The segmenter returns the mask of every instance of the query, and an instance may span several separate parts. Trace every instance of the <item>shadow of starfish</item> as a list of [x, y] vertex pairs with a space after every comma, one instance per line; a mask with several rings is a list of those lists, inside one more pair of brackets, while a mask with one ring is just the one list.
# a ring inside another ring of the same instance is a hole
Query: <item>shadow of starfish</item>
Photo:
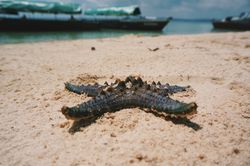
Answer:
[[193, 130], [197, 131], [203, 128], [198, 124], [194, 122], [193, 122], [187, 118], [185, 117], [183, 118], [170, 118], [169, 120], [173, 122], [175, 124], [184, 125], [188, 127], [193, 129]]
[[191, 128], [196, 131], [200, 130], [201, 129], [203, 128], [198, 124], [194, 122], [193, 122], [189, 119], [186, 117], [172, 117], [168, 115], [158, 114], [160, 113], [153, 110], [145, 110], [145, 112], [154, 114], [157, 117], [161, 117], [165, 120], [167, 121], [171, 121], [173, 123], [177, 125], [183, 125], [187, 127]]
[[81, 131], [81, 128], [84, 128], [91, 125], [92, 124], [96, 122], [96, 120], [100, 118], [101, 117], [95, 117], [88, 119], [84, 119], [76, 121], [74, 121], [72, 125], [69, 129], [68, 132], [71, 134], [73, 134], [77, 132]]

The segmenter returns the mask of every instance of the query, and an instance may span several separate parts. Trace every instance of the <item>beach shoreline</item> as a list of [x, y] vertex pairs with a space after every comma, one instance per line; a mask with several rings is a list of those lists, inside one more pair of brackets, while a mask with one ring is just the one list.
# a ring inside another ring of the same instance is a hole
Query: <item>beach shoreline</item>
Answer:
[[[128, 35], [116, 38], [82, 39], [67, 41], [54, 41], [29, 43], [7, 44], [0, 45], [0, 75], [1, 97], [0, 108], [1, 120], [0, 165], [240, 165], [245, 166], [250, 165], [250, 38], [250, 32], [223, 33], [186, 35], [152, 36]], [[113, 113], [107, 113], [102, 117], [88, 124], [75, 125], [72, 121], [66, 120], [59, 110], [65, 105], [72, 106], [90, 99], [84, 95], [77, 95], [64, 90], [64, 82], [83, 83], [92, 83], [97, 82], [102, 84], [106, 81], [111, 82], [118, 78], [122, 79], [130, 75], [139, 76], [150, 82], [155, 81], [192, 87], [192, 92], [174, 95], [173, 98], [187, 102], [196, 102], [198, 106], [198, 113], [189, 121], [178, 123], [148, 113], [138, 108], [132, 109], [126, 109]], [[194, 125], [198, 125], [202, 128], [196, 131]]]

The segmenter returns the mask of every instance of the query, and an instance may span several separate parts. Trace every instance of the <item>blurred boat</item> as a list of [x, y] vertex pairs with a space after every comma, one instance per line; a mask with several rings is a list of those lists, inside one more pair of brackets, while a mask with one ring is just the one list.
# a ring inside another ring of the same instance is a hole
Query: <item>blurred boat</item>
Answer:
[[105, 8], [89, 9], [84, 12], [84, 15], [89, 18], [93, 19], [99, 23], [101, 28], [116, 29], [137, 30], [146, 30], [159, 31], [163, 29], [169, 22], [171, 19], [171, 17], [159, 18], [161, 17], [153, 17], [141, 16], [141, 12], [139, 7], [137, 6], [128, 6], [126, 7], [115, 7]]
[[139, 6], [117, 7], [94, 9], [89, 9], [82, 13], [82, 9], [80, 5], [69, 3], [31, 1], [25, 0], [0, 0], [0, 31], [49, 31], [53, 30], [57, 31], [62, 30], [69, 30], [73, 31], [80, 30], [93, 30], [105, 28], [114, 29], [141, 30], [146, 30], [159, 31], [163, 29], [169, 22], [172, 18], [147, 17], [141, 16], [141, 12]]
[[221, 29], [226, 29], [243, 30], [250, 30], [250, 13], [248, 12], [244, 12], [239, 15], [240, 16], [234, 17], [227, 17], [221, 20], [214, 20], [213, 23], [214, 28]]
[[74, 16], [60, 15], [48, 14], [44, 16], [46, 14], [39, 14], [19, 13], [18, 15], [14, 15], [4, 14], [0, 13], [0, 31], [66, 31], [74, 31], [93, 30], [100, 29], [99, 23], [93, 20], [82, 18], [78, 16], [72, 15]]
[[99, 23], [91, 19], [87, 19], [82, 16], [82, 10], [80, 6], [76, 4], [70, 3], [48, 2], [39, 2], [23, 0], [2, 0], [0, 3], [0, 30], [3, 31], [49, 31], [72, 30], [72, 31], [79, 30], [92, 30], [100, 28]]
[[[92, 17], [90, 18], [99, 23], [100, 28], [107, 29], [115, 29], [134, 30], [139, 30], [156, 31], [160, 31], [168, 24], [171, 19], [172, 18], [162, 18], [156, 17], [136, 16], [90, 16]], [[86, 17], [84, 18], [88, 18], [90, 17]]]

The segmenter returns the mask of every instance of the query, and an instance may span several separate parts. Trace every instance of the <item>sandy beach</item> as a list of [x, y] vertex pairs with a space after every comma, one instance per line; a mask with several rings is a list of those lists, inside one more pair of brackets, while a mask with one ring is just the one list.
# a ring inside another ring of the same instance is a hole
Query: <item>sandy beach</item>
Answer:
[[[0, 113], [1, 117], [0, 124], [0, 165], [92, 165], [147, 165], [151, 166], [176, 165], [209, 165], [250, 166], [250, 32], [240, 32], [238, 33], [219, 33], [199, 35], [183, 35], [145, 37], [135, 35], [131, 35], [115, 38], [28, 43], [0, 45]], [[192, 91], [177, 94], [172, 97], [181, 101], [190, 102], [196, 102], [198, 106], [198, 113], [185, 121], [176, 121], [156, 116], [138, 108], [126, 109], [113, 113], [107, 113], [90, 123], [82, 123], [78, 124], [66, 119], [59, 110], [65, 105], [72, 106], [90, 99], [84, 95], [77, 95], [64, 89], [64, 83], [68, 81], [79, 84], [97, 82], [102, 84], [106, 81], [111, 82], [118, 78], [123, 79], [129, 75], [139, 76], [150, 82], [155, 81], [192, 87]], [[95, 50], [90, 49], [95, 46]]]

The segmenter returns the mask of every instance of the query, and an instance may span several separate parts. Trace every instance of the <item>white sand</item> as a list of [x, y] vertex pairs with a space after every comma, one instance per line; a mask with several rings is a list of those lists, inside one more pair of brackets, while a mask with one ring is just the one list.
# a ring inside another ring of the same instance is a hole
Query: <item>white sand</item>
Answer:
[[[149, 37], [133, 36], [126, 36], [119, 38], [83, 40], [0, 45], [0, 94], [0, 131], [0, 165], [233, 165], [250, 165], [250, 32], [233, 33], [198, 35]], [[64, 90], [64, 82], [69, 81], [84, 83], [96, 81], [102, 83], [106, 80], [110, 81], [119, 78], [124, 78], [131, 74], [141, 76], [144, 80], [183, 85], [191, 85], [195, 93], [174, 96], [180, 100], [188, 102], [193, 101], [198, 104], [198, 113], [193, 117], [188, 125], [176, 124], [170, 121], [139, 109], [128, 109], [105, 115], [91, 124], [85, 126], [81, 125], [79, 131], [71, 133], [73, 122], [68, 120], [58, 111], [63, 105], [72, 106], [88, 99], [83, 95], [79, 96]], [[195, 131], [193, 127], [200, 125], [202, 129]], [[156, 52], [148, 50], [159, 47]], [[96, 51], [91, 51], [91, 47], [95, 47]]]

